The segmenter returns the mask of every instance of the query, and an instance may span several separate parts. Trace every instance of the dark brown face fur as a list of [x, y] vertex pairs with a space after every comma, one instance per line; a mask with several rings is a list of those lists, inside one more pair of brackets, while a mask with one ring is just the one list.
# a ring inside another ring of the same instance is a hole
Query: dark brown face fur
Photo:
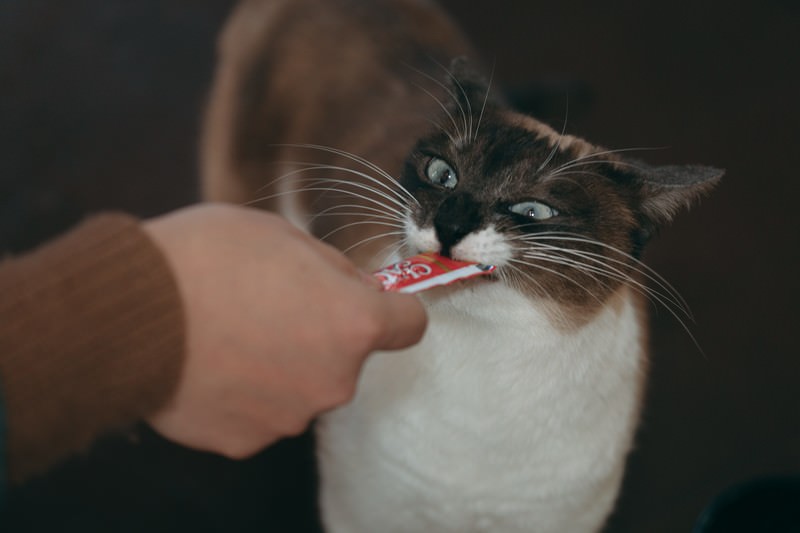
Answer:
[[[470, 48], [443, 12], [426, 2], [348, 2], [344, 3], [288, 0], [281, 2], [243, 2], [228, 25], [222, 45], [223, 56], [209, 114], [204, 154], [204, 191], [207, 199], [248, 204], [281, 211], [314, 234], [344, 251], [363, 269], [377, 268], [395, 246], [404, 223], [409, 246], [497, 265], [497, 278], [531, 296], [587, 311], [604, 305], [624, 282], [646, 292], [637, 279], [646, 276], [638, 258], [650, 236], [680, 209], [713, 185], [722, 172], [704, 167], [651, 167], [556, 131], [531, 118], [515, 113], [490, 97], [487, 84], [462, 60], [452, 62], [449, 79], [442, 83], [440, 63]], [[427, 173], [432, 160], [449, 166], [456, 178], [451, 187], [432, 182]], [[396, 174], [414, 143], [401, 180], [415, 200], [397, 189], [388, 173]], [[433, 120], [439, 127], [426, 136], [427, 118], [449, 104], [448, 112]], [[548, 211], [553, 217], [526, 216], [525, 205]], [[466, 244], [477, 240], [479, 245], [465, 252]], [[387, 170], [382, 176], [373, 165]]]
[[[458, 258], [498, 264], [498, 277], [535, 297], [543, 297], [571, 307], [592, 308], [602, 304], [623, 284], [637, 284], [644, 275], [639, 259], [643, 247], [656, 228], [670, 219], [676, 208], [687, 203], [714, 183], [722, 172], [704, 167], [669, 167], [656, 169], [639, 162], [626, 162], [616, 154], [570, 136], [562, 136], [533, 119], [512, 112], [493, 102], [483, 106], [486, 88], [469, 79], [457, 82], [453, 93], [473, 98], [455, 104], [451, 110], [454, 121], [445, 116], [439, 123], [453, 125], [452, 130], [443, 128], [419, 142], [406, 162], [402, 183], [420, 204], [413, 207], [408, 217], [416, 230], [433, 230], [439, 252]], [[505, 245], [470, 257], [459, 257], [459, 243], [482, 232]], [[458, 128], [460, 116], [469, 115], [472, 109], [472, 127]], [[444, 175], [435, 171], [445, 167]]]

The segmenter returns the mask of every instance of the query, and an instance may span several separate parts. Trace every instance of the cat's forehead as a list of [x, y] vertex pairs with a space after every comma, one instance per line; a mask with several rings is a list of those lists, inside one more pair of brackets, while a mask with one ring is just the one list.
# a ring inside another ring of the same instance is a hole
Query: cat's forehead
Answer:
[[488, 110], [477, 130], [453, 135], [442, 131], [419, 146], [423, 151], [438, 152], [443, 156], [450, 156], [452, 163], [461, 163], [474, 169], [481, 168], [484, 175], [491, 175], [495, 172], [521, 165], [536, 168], [546, 162], [553, 169], [558, 163], [607, 153], [604, 149], [576, 136], [560, 134], [548, 125], [529, 116], [505, 109]]
[[602, 148], [583, 139], [569, 134], [561, 134], [548, 125], [529, 116], [511, 111], [505, 111], [498, 114], [496, 119], [499, 125], [503, 124], [508, 128], [525, 131], [533, 138], [539, 141], [543, 141], [550, 149], [573, 158], [580, 158], [601, 152]]
[[502, 183], [506, 187], [525, 187], [544, 182], [562, 166], [585, 159], [605, 158], [607, 151], [578, 137], [560, 134], [551, 127], [531, 117], [510, 111], [504, 110], [488, 117], [479, 134], [474, 136], [470, 142], [451, 144], [454, 163], [463, 167], [458, 170], [470, 176], [477, 186]]
[[503, 110], [494, 117], [495, 127], [509, 131], [514, 131], [521, 135], [527, 135], [532, 142], [545, 149], [529, 155], [541, 157], [549, 158], [557, 156], [561, 158], [574, 159], [583, 158], [601, 152], [602, 148], [574, 135], [561, 134], [548, 125], [530, 116], [507, 110]]

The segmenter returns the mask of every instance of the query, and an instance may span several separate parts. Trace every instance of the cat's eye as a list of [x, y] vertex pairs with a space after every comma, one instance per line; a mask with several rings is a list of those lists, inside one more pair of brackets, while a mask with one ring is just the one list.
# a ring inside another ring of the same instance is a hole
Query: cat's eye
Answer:
[[558, 211], [555, 209], [541, 202], [535, 201], [529, 201], [516, 204], [510, 207], [510, 212], [536, 220], [545, 220], [558, 215]]
[[426, 174], [428, 179], [435, 184], [450, 189], [454, 189], [458, 182], [458, 177], [453, 167], [443, 160], [438, 158], [431, 158], [426, 167]]

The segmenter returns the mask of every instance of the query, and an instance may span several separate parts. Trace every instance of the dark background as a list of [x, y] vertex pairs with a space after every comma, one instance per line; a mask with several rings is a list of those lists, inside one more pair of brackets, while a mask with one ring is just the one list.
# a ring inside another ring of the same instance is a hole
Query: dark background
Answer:
[[[800, 10], [796, 1], [616, 3], [613, 9], [588, 0], [564, 3], [527, 1], [457, 2], [444, 2], [496, 68], [496, 79], [545, 120], [560, 128], [569, 94], [568, 131], [612, 148], [662, 147], [643, 156], [653, 163], [705, 163], [728, 169], [720, 188], [691, 213], [682, 215], [650, 248], [647, 261], [684, 294], [697, 318], [691, 329], [706, 353], [699, 352], [677, 321], [662, 310], [654, 313], [652, 373], [643, 421], [611, 532], [689, 532], [698, 514], [723, 488], [755, 478], [800, 473], [800, 363], [796, 337], [799, 319], [797, 143], [800, 139]], [[196, 138], [212, 68], [214, 36], [233, 2], [229, 0], [72, 0], [68, 1], [4, 0], [0, 2], [0, 253], [26, 250], [98, 209], [122, 209], [145, 218], [196, 201]], [[287, 441], [249, 461], [234, 462], [177, 448], [142, 428], [131, 436], [108, 438], [87, 456], [77, 458], [10, 494], [10, 522], [2, 531], [272, 531], [314, 529], [308, 488], [313, 474], [303, 460], [309, 449], [307, 440]]]

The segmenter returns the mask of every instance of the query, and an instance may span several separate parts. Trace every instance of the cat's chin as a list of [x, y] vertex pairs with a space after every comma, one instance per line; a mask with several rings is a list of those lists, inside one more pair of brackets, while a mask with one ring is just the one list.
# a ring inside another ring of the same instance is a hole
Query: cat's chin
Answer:
[[507, 288], [500, 278], [493, 274], [488, 274], [475, 279], [464, 280], [422, 292], [418, 294], [425, 303], [429, 305], [445, 302], [458, 308], [468, 314], [479, 314], [488, 302], [497, 300], [497, 291], [503, 292]]

